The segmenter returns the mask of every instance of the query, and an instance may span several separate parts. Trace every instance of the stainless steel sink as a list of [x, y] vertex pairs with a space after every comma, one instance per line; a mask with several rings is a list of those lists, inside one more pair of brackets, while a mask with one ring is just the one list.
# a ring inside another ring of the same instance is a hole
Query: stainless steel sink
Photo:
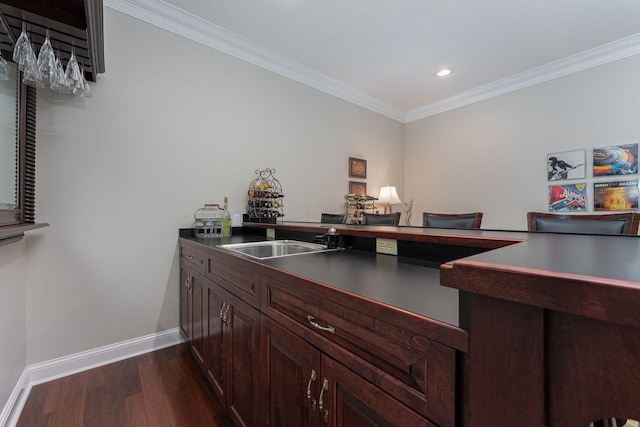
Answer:
[[325, 245], [292, 240], [272, 240], [270, 241], [264, 241], [233, 244], [229, 244], [219, 245], [218, 247], [249, 256], [260, 260], [274, 258], [289, 256], [306, 254], [322, 252], [335, 251], [340, 249], [328, 249]]

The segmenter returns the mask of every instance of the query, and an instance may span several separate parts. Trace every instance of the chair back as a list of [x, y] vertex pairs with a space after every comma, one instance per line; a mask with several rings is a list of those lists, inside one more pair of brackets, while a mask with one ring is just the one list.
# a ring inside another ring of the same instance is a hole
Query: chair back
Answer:
[[558, 214], [538, 212], [527, 212], [527, 223], [528, 231], [562, 233], [591, 234], [604, 234], [637, 235], [640, 221], [640, 215], [636, 213], [623, 213], [592, 215], [578, 215]]
[[398, 226], [399, 224], [401, 212], [397, 212], [389, 214], [375, 214], [363, 212], [362, 214], [363, 220], [363, 225], [387, 225]]
[[321, 223], [334, 224], [346, 224], [347, 220], [347, 213], [341, 214], [322, 213], [321, 216]]
[[483, 213], [481, 212], [477, 212], [458, 214], [448, 214], [425, 212], [423, 214], [423, 227], [438, 228], [479, 229], [482, 221]]

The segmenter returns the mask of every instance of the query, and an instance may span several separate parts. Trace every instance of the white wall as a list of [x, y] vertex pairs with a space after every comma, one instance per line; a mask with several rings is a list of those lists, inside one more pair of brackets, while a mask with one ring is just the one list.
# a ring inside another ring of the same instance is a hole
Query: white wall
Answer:
[[23, 372], [26, 365], [27, 350], [26, 341], [25, 271], [25, 270], [25, 239], [12, 243], [0, 247], [0, 375], [0, 413]]
[[94, 97], [85, 101], [61, 97], [46, 90], [39, 91], [37, 135], [38, 152], [36, 208], [37, 220], [50, 223], [50, 227], [32, 233], [39, 238], [30, 243], [26, 278], [28, 363], [34, 363], [176, 327], [178, 323], [178, 279], [177, 240], [178, 228], [192, 226], [194, 211], [208, 202], [220, 202], [229, 194], [232, 214], [245, 212], [248, 186], [256, 169], [274, 168], [285, 192], [286, 220], [317, 220], [322, 210], [339, 212], [348, 186], [348, 156], [368, 159], [370, 190], [390, 182], [403, 188], [403, 125], [394, 121], [106, 8], [105, 13], [105, 51], [107, 70], [92, 87]]
[[[422, 212], [461, 212], [484, 211], [483, 228], [525, 230], [527, 211], [545, 211], [547, 207], [546, 157], [548, 153], [587, 148], [587, 160], [594, 146], [632, 142], [640, 140], [640, 55], [616, 62], [407, 124], [405, 130], [405, 199], [415, 198], [412, 224], [421, 226]], [[586, 182], [592, 182], [589, 168]]]

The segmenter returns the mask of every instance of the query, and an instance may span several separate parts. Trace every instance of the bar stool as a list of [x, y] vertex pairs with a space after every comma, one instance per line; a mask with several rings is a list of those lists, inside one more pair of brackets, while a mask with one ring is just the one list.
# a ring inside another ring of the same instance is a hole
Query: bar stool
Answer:
[[387, 225], [398, 226], [399, 224], [401, 213], [397, 212], [389, 214], [375, 214], [363, 212], [362, 214], [363, 220], [363, 225]]
[[448, 228], [471, 229], [479, 229], [481, 225], [483, 214], [482, 212], [477, 212], [457, 214], [449, 214], [425, 212], [423, 214], [423, 227], [438, 228]]

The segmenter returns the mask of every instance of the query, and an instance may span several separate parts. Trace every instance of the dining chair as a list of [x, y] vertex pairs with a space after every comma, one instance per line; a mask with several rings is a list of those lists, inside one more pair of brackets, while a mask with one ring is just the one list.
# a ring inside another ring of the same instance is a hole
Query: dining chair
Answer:
[[589, 234], [606, 234], [629, 235], [637, 235], [640, 222], [640, 214], [631, 212], [607, 214], [597, 214], [581, 215], [559, 214], [540, 212], [527, 212], [527, 225], [528, 231], [562, 233]]
[[362, 224], [367, 225], [387, 225], [398, 226], [399, 224], [401, 214], [400, 212], [396, 212], [388, 214], [376, 214], [363, 212], [362, 215], [363, 220]]
[[457, 214], [445, 214], [441, 213], [423, 212], [423, 227], [436, 228], [448, 228], [471, 229], [479, 229], [481, 225], [483, 214], [482, 212], [477, 212]]
[[347, 213], [340, 214], [322, 213], [321, 216], [321, 223], [334, 224], [346, 224], [347, 220]]

